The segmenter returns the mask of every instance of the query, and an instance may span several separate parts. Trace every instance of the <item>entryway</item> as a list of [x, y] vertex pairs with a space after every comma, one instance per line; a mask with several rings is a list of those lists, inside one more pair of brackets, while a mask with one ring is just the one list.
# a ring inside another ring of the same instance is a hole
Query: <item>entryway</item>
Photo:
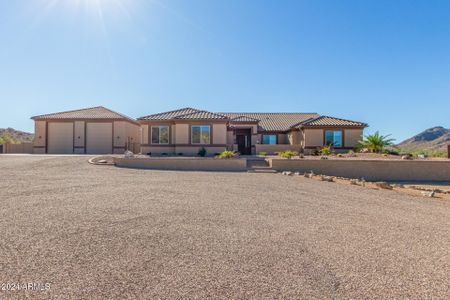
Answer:
[[248, 129], [236, 129], [236, 142], [238, 146], [238, 152], [242, 155], [251, 155], [251, 130], [250, 128]]

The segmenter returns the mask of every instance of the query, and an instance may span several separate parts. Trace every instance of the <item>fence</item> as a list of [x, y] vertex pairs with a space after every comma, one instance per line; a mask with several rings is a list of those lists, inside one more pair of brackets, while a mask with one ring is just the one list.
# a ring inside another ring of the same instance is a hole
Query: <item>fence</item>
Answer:
[[[29, 154], [33, 153], [33, 143], [29, 142], [30, 143], [11, 144], [6, 144], [2, 145], [3, 150], [3, 153], [25, 153]], [[0, 151], [1, 154], [2, 152], [2, 151]]]

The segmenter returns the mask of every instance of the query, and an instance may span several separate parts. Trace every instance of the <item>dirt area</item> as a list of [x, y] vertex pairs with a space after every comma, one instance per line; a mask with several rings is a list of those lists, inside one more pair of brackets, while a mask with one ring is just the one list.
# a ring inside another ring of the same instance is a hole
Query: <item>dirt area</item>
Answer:
[[284, 176], [277, 174], [154, 171], [100, 166], [87, 163], [88, 157], [0, 156], [0, 167], [3, 176], [0, 182], [0, 227], [2, 231], [0, 242], [0, 283], [49, 283], [51, 288], [43, 291], [0, 291], [0, 299], [162, 299], [247, 299], [349, 299], [448, 299], [450, 295], [450, 202], [432, 198], [426, 199], [389, 190], [375, 190], [360, 186], [319, 181], [299, 176]]

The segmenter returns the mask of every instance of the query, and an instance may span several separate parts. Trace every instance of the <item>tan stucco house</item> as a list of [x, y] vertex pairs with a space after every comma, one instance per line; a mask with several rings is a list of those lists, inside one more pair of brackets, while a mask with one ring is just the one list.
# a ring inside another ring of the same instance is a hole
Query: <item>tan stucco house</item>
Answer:
[[367, 124], [359, 122], [319, 115], [315, 113], [217, 113], [191, 108], [185, 108], [177, 110], [149, 115], [137, 119], [142, 128], [141, 153], [190, 155], [197, 154], [199, 149], [204, 147], [210, 155], [227, 150], [234, 150], [247, 155], [265, 152], [269, 154], [286, 150], [302, 151], [307, 153], [330, 143], [338, 151], [353, 149], [362, 137], [363, 131]]
[[[35, 122], [35, 139], [33, 145], [33, 153], [66, 154], [98, 154], [121, 153], [128, 149], [145, 154], [196, 155], [203, 146], [210, 156], [228, 149], [237, 151], [244, 155], [258, 154], [264, 152], [271, 154], [282, 151], [289, 150], [308, 153], [330, 143], [337, 152], [353, 149], [362, 137], [363, 131], [368, 124], [310, 113], [218, 113], [190, 108], [186, 108], [144, 116], [136, 120], [100, 106], [91, 108], [41, 115], [32, 117]], [[140, 146], [131, 148], [130, 144]]]
[[134, 119], [100, 106], [91, 108], [48, 114], [35, 116], [31, 118], [35, 121], [35, 138], [33, 144], [33, 153], [40, 154], [100, 154], [123, 153], [128, 145], [132, 143], [139, 143], [140, 139], [140, 126]]

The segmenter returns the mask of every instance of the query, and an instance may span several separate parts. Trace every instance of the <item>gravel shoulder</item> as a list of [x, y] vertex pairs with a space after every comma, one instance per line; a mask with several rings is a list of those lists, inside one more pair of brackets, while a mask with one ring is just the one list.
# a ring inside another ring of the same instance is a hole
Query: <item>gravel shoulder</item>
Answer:
[[450, 202], [416, 197], [393, 191], [378, 190], [274, 174], [149, 171], [117, 168], [113, 166], [97, 166], [87, 163], [88, 157], [0, 156], [0, 227], [2, 231], [0, 242], [0, 283], [25, 282], [52, 283], [49, 291], [0, 291], [0, 298], [22, 299], [28, 296], [34, 299], [140, 299], [163, 298], [267, 299], [280, 298], [290, 299], [373, 298], [450, 299]]

